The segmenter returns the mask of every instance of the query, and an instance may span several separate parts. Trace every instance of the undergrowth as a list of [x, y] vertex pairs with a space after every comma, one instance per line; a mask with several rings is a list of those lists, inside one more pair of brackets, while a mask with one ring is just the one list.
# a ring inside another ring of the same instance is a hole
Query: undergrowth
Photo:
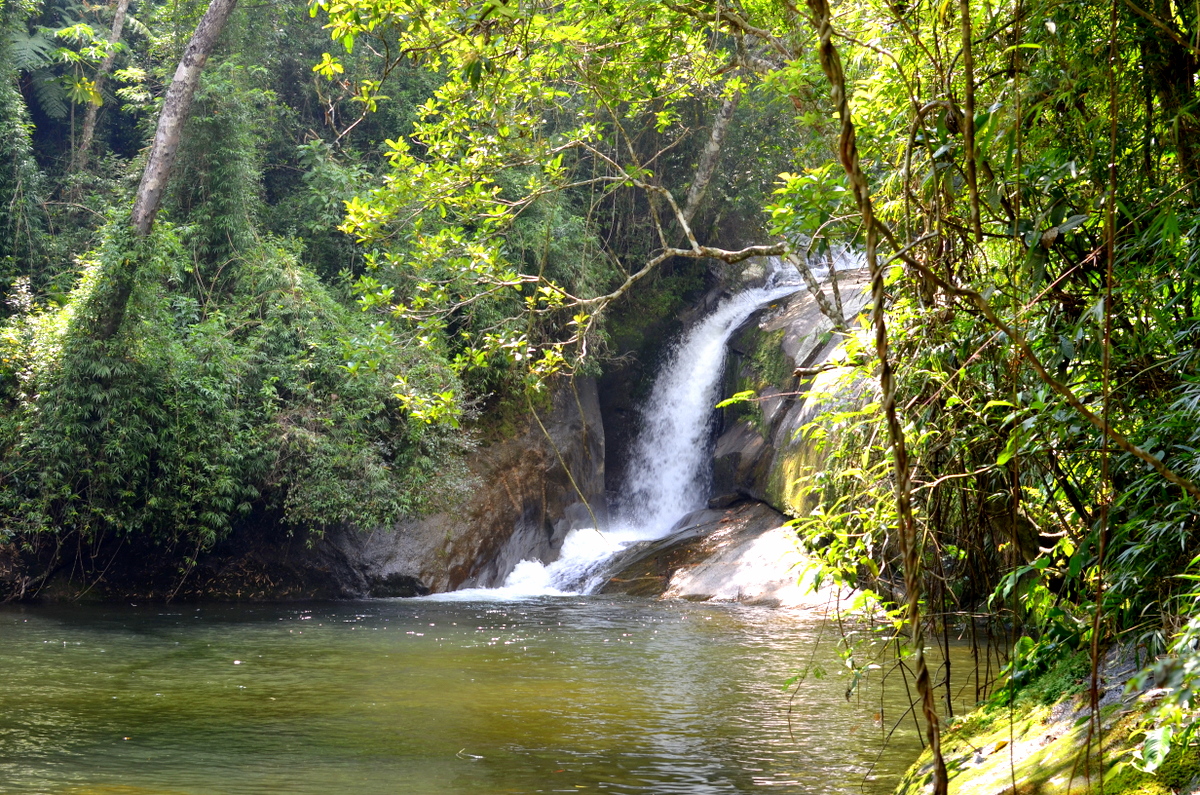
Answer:
[[[161, 225], [150, 240], [131, 252], [126, 235], [110, 232], [106, 244], [83, 262], [79, 285], [62, 307], [30, 302], [0, 329], [0, 462], [7, 487], [0, 493], [0, 526], [30, 543], [74, 532], [86, 540], [109, 534], [201, 549], [224, 537], [239, 518], [276, 513], [287, 526], [318, 531], [337, 524], [380, 525], [439, 506], [464, 488], [466, 437], [449, 422], [427, 422], [406, 411], [396, 393], [401, 381], [409, 392], [440, 393], [457, 389], [454, 373], [419, 346], [383, 336], [369, 316], [338, 302], [284, 245], [268, 240], [232, 264], [223, 295], [213, 295], [169, 226]], [[138, 283], [120, 334], [99, 340], [91, 321], [101, 275], [132, 257], [142, 257]], [[370, 362], [349, 361], [362, 348], [373, 351]]]

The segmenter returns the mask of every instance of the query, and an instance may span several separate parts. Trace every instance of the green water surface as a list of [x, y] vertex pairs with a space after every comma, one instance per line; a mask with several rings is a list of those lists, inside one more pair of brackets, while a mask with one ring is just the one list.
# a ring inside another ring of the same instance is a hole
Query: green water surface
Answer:
[[[300, 605], [108, 606], [10, 607], [0, 610], [0, 793], [59, 795], [279, 795], [587, 792], [634, 793], [885, 793], [918, 752], [915, 730], [905, 720], [881, 756], [881, 737], [907, 705], [902, 686], [881, 691], [872, 684], [847, 701], [845, 669], [834, 648], [834, 632], [809, 615], [765, 608], [591, 597], [546, 597], [516, 602], [397, 600]], [[806, 667], [825, 671], [785, 691], [786, 679]]]

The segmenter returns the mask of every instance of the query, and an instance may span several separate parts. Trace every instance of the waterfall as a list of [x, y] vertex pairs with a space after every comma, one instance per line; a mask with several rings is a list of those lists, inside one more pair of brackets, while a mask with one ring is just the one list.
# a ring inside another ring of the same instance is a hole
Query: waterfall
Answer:
[[796, 269], [773, 257], [767, 261], [767, 277], [764, 286], [747, 289], [723, 301], [717, 308], [690, 329], [669, 353], [641, 412], [641, 420], [611, 528], [603, 532], [593, 528], [574, 530], [565, 538], [559, 559], [547, 565], [527, 559], [518, 564], [501, 588], [453, 592], [442, 598], [504, 598], [544, 594], [587, 593], [600, 585], [604, 562], [629, 544], [663, 537], [685, 514], [705, 506], [710, 477], [712, 426], [723, 373], [726, 345], [733, 332], [757, 309], [770, 302], [794, 293], [801, 284]]
[[727, 342], [734, 331], [756, 310], [769, 301], [788, 295], [797, 289], [795, 269], [784, 270], [777, 260], [770, 260], [774, 268], [764, 287], [746, 290], [726, 300], [687, 333], [670, 353], [654, 384], [642, 416], [616, 512], [616, 526], [635, 531], [640, 541], [663, 536], [684, 515], [705, 505], [709, 485], [713, 407], [718, 402]]

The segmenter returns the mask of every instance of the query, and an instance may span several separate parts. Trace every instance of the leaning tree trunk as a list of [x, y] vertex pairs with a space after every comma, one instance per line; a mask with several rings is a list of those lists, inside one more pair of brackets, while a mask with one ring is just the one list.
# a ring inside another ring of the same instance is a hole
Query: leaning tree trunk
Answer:
[[[131, 228], [138, 239], [147, 236], [151, 230], [172, 170], [182, 133], [203, 68], [238, 0], [211, 0], [208, 8], [187, 45], [166, 95], [145, 169], [136, 195], [131, 218]], [[102, 341], [111, 338], [120, 328], [136, 278], [140, 257], [132, 252], [106, 275], [110, 282], [103, 306], [96, 318], [95, 337]]]
[[116, 46], [120, 40], [130, 0], [118, 0], [113, 24], [109, 38], [110, 49], [98, 68], [94, 84], [97, 100], [88, 103], [80, 142], [69, 168], [71, 173], [81, 172], [86, 168], [96, 125], [99, 106], [99, 98], [108, 75], [112, 69], [116, 54]]
[[685, 223], [690, 224], [706, 192], [719, 161], [724, 137], [732, 120], [740, 99], [740, 92], [735, 92], [732, 96], [724, 100], [714, 121], [709, 140], [705, 144], [693, 181], [689, 188], [682, 213]]
[[203, 68], [237, 0], [211, 0], [208, 8], [195, 31], [185, 50], [165, 98], [150, 154], [136, 197], [132, 217], [132, 225], [139, 236], [146, 236], [151, 229], [173, 166], [182, 133]]

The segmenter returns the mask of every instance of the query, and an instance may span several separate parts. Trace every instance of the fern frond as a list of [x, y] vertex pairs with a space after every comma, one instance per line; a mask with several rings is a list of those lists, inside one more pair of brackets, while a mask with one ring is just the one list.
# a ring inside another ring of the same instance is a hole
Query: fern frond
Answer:
[[25, 31], [18, 30], [10, 33], [7, 38], [13, 60], [13, 66], [20, 71], [32, 71], [51, 62], [56, 45], [45, 35], [45, 31], [40, 29], [31, 34]]
[[68, 114], [67, 97], [66, 92], [59, 78], [46, 68], [42, 68], [32, 72], [30, 77], [34, 96], [41, 110], [49, 117], [55, 119], [62, 119]]
[[148, 27], [139, 20], [133, 14], [127, 14], [125, 24], [127, 26], [134, 32], [139, 35], [145, 37], [150, 37], [150, 31]]

